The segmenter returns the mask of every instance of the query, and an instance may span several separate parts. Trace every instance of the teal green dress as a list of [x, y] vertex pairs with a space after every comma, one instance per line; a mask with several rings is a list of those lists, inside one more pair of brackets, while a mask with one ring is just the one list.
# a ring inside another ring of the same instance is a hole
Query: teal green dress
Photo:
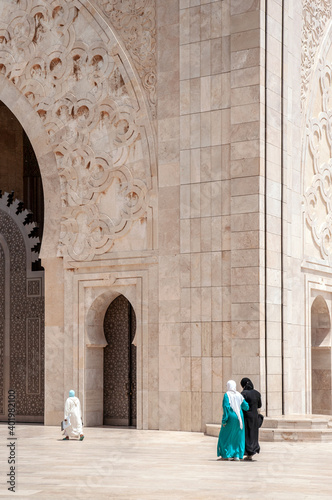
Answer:
[[223, 401], [223, 414], [220, 433], [219, 434], [217, 449], [217, 456], [224, 458], [237, 458], [242, 459], [245, 451], [245, 428], [242, 410], [246, 411], [250, 408], [248, 404], [244, 399], [242, 403], [240, 412], [243, 425], [241, 430], [238, 417], [230, 405], [227, 393], [225, 393]]

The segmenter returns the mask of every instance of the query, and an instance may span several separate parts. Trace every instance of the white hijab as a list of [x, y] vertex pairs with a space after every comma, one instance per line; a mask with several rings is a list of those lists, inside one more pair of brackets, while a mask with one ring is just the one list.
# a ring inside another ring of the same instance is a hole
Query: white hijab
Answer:
[[233, 409], [237, 416], [240, 424], [240, 429], [244, 428], [243, 427], [243, 426], [240, 409], [241, 409], [241, 405], [244, 399], [242, 395], [237, 391], [236, 390], [236, 382], [230, 379], [227, 383], [227, 393], [230, 405], [232, 409]]

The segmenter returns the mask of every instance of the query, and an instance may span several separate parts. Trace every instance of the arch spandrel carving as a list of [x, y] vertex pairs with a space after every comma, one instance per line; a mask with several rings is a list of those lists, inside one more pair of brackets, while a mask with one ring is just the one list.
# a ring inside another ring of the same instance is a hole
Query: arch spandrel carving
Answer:
[[304, 109], [308, 94], [309, 86], [316, 55], [324, 34], [325, 29], [331, 17], [331, 4], [330, 0], [303, 0], [302, 23], [302, 40], [301, 63], [301, 100], [303, 109]]
[[312, 78], [310, 99], [306, 113], [305, 136], [303, 155], [303, 184], [305, 221], [304, 234], [304, 256], [307, 261], [330, 266], [332, 259], [332, 130], [331, 126], [332, 106], [332, 46], [331, 41], [332, 25], [330, 21], [318, 55], [316, 67]]
[[[57, 0], [50, 2], [43, 0], [16, 0], [9, 3], [14, 9], [8, 8], [8, 2], [0, 1], [0, 7], [2, 14], [0, 28], [0, 71], [29, 102], [34, 111], [34, 115], [42, 124], [48, 138], [48, 143], [56, 158], [61, 187], [62, 221], [59, 248], [60, 255], [76, 260], [90, 260], [111, 250], [117, 241], [122, 240], [122, 249], [147, 249], [151, 240], [148, 235], [153, 217], [152, 202], [155, 185], [154, 139], [143, 97], [139, 85], [123, 51], [109, 28], [96, 22], [83, 4], [88, 2]], [[130, 236], [132, 229], [136, 234], [135, 226], [140, 227], [141, 240]]]
[[104, 17], [112, 26], [121, 37], [126, 47], [132, 58], [147, 96], [152, 114], [155, 118], [156, 98], [156, 16], [155, 0], [139, 0], [135, 1], [129, 0], [92, 0]]

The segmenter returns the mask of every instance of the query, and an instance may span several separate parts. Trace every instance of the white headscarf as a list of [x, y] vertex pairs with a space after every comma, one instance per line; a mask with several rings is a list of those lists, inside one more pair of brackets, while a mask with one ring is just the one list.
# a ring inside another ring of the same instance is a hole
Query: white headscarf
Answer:
[[244, 428], [243, 427], [243, 426], [240, 409], [241, 409], [241, 405], [244, 399], [242, 395], [237, 391], [236, 390], [236, 382], [230, 379], [227, 383], [227, 393], [230, 405], [232, 409], [233, 409], [237, 416], [240, 424], [240, 429]]

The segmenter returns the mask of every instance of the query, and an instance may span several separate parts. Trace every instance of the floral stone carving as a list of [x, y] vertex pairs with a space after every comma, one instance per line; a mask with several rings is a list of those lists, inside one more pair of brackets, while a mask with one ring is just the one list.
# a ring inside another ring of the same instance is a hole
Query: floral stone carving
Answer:
[[61, 180], [61, 194], [63, 213], [60, 254], [75, 260], [91, 260], [96, 256], [110, 251], [116, 241], [129, 233], [136, 222], [145, 229], [151, 222], [150, 197], [153, 190], [151, 168], [153, 147], [147, 116], [124, 67], [116, 40], [111, 33], [101, 36], [99, 25], [95, 28], [92, 21], [82, 13], [85, 8], [79, 0], [12, 0], [3, 3], [12, 7], [7, 9], [3, 5], [0, 29], [0, 72], [8, 78], [29, 101], [36, 113], [36, 118], [41, 120], [57, 160], [58, 169]]
[[94, 0], [108, 20], [121, 36], [129, 53], [133, 59], [135, 65], [147, 94], [153, 116], [155, 116], [156, 96], [156, 51], [155, 0]]
[[304, 176], [305, 186], [306, 186], [304, 195], [306, 224], [310, 231], [312, 240], [319, 251], [319, 258], [331, 262], [332, 254], [332, 126], [331, 117], [332, 65], [328, 62], [332, 55], [331, 50], [329, 50], [326, 62], [320, 61], [314, 88], [314, 116], [308, 119], [306, 130], [306, 162]]
[[311, 74], [318, 48], [321, 42], [322, 36], [328, 21], [331, 17], [331, 4], [330, 0], [303, 0], [303, 15], [302, 38], [301, 65], [301, 75], [302, 79], [301, 88], [301, 100], [303, 108], [307, 95]]

